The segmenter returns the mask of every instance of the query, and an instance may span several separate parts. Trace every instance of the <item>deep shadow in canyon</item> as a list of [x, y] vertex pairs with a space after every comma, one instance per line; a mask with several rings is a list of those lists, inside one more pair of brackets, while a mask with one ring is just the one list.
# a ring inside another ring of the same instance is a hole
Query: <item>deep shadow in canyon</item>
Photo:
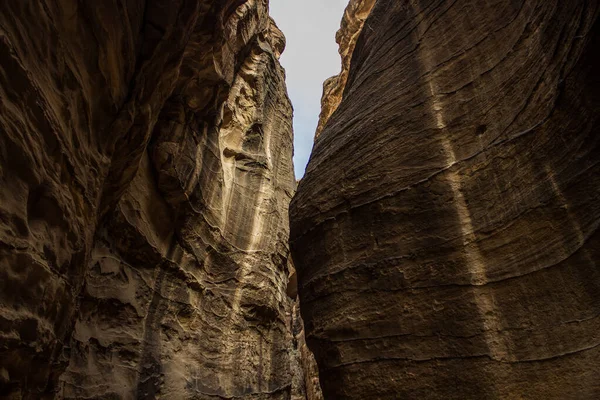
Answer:
[[0, 399], [251, 399], [255, 400], [384, 399], [600, 399], [600, 234], [600, 75], [599, 1], [517, 0], [350, 0], [338, 35], [342, 72], [324, 83], [321, 115], [306, 176], [297, 184], [293, 174], [292, 109], [279, 59], [286, 39], [270, 16], [268, 0], [130, 0], [124, 1], [6, 0], [0, 12]]
[[377, 0], [354, 47], [341, 100], [317, 138], [306, 173], [291, 204], [291, 248], [299, 276], [299, 290], [309, 347], [315, 352], [325, 399], [599, 399], [600, 333], [600, 233], [600, 125], [600, 49], [597, 1], [407, 1]]

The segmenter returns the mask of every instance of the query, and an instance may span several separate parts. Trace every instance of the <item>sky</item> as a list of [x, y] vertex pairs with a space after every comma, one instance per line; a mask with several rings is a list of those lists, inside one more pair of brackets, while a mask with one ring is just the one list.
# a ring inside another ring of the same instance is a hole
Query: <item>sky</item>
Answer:
[[338, 46], [335, 41], [335, 34], [339, 27], [348, 0], [270, 0], [270, 14], [286, 37], [286, 48], [280, 60], [286, 71], [287, 90], [294, 108], [294, 162], [296, 179], [300, 179], [303, 175], [311, 152], [320, 109], [320, 103], [323, 82], [329, 77], [339, 74], [341, 67], [341, 59], [338, 53]]

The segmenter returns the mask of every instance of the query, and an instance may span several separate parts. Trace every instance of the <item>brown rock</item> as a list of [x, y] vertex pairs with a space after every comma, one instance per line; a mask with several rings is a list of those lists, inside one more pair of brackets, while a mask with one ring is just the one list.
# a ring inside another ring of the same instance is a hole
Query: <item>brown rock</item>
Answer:
[[369, 15], [376, 1], [377, 0], [351, 0], [345, 10], [340, 29], [336, 32], [336, 41], [339, 46], [339, 51], [342, 61], [342, 68], [339, 74], [328, 79], [324, 82], [321, 103], [321, 111], [315, 135], [317, 138], [322, 131], [330, 117], [336, 110], [342, 100], [344, 90], [349, 74], [352, 56], [356, 43], [363, 28], [365, 21]]
[[290, 312], [291, 330], [292, 336], [291, 340], [292, 344], [292, 368], [294, 371], [294, 382], [298, 382], [293, 387], [291, 400], [323, 400], [323, 396], [320, 384], [317, 365], [313, 354], [307, 346], [305, 338], [304, 325], [300, 312], [300, 305], [297, 298], [291, 308]]
[[59, 0], [55, 2], [7, 0], [0, 11], [0, 131], [0, 397], [26, 399], [157, 399], [289, 399], [292, 388], [290, 312], [293, 301], [286, 294], [288, 275], [288, 205], [295, 186], [292, 164], [292, 111], [278, 59], [286, 43], [283, 35], [269, 17], [267, 1], [136, 0], [120, 2]]
[[599, 3], [595, 1], [410, 1], [379, 0], [373, 9], [356, 44], [342, 101], [317, 139], [311, 160], [291, 206], [292, 251], [299, 276], [299, 290], [308, 345], [315, 353], [326, 399], [600, 399], [600, 274], [597, 263], [600, 258], [600, 158]]

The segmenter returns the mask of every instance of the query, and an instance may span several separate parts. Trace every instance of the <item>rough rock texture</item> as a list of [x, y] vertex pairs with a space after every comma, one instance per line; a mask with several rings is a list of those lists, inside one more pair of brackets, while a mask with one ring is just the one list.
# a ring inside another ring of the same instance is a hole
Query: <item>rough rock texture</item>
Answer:
[[268, 15], [268, 0], [222, 0], [36, 1], [4, 0], [0, 14], [0, 328], [0, 398], [177, 399], [289, 399], [292, 391], [290, 324], [293, 302], [286, 294], [289, 262], [287, 209], [293, 190], [291, 106], [286, 94], [283, 71], [277, 61], [286, 41]]
[[295, 381], [298, 383], [293, 385], [293, 389], [298, 388], [292, 395], [292, 400], [323, 400], [322, 391], [320, 385], [317, 365], [313, 354], [308, 347], [305, 339], [304, 324], [300, 314], [300, 306], [298, 298], [292, 307], [291, 314], [292, 349], [295, 360], [293, 363]]
[[340, 74], [332, 77], [326, 80], [323, 85], [323, 95], [321, 101], [321, 111], [315, 136], [319, 136], [328, 120], [335, 111], [342, 100], [344, 90], [350, 69], [352, 55], [359, 36], [363, 28], [366, 19], [370, 13], [376, 1], [377, 0], [351, 0], [348, 5], [345, 11], [341, 22], [341, 26], [336, 35], [336, 41], [339, 46], [339, 51], [342, 61], [342, 68]]
[[599, 1], [519, 0], [462, 0], [410, 1], [378, 0], [356, 44], [343, 100], [317, 139], [311, 161], [291, 206], [291, 242], [308, 342], [317, 359], [325, 399], [600, 399], [600, 231], [600, 52]]

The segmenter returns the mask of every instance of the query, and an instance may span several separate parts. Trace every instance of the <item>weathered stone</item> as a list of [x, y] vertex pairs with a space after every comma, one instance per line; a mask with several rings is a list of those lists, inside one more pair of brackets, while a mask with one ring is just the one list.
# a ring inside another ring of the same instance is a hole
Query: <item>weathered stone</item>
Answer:
[[323, 89], [323, 95], [321, 101], [321, 111], [315, 136], [318, 137], [328, 120], [338, 107], [342, 99], [348, 76], [350, 70], [351, 60], [357, 40], [362, 30], [366, 19], [369, 15], [376, 1], [377, 0], [351, 0], [344, 13], [340, 28], [336, 34], [336, 41], [339, 46], [339, 51], [342, 61], [341, 73], [328, 79], [324, 82]]
[[67, 399], [192, 399], [287, 399], [291, 397], [294, 359], [289, 318], [294, 301], [286, 295], [288, 279], [288, 205], [295, 186], [292, 164], [292, 111], [278, 59], [285, 45], [285, 38], [268, 15], [268, 1], [136, 0], [123, 2], [62, 0], [50, 1], [7, 0], [0, 11], [0, 185], [0, 397], [26, 399], [62, 398]]
[[325, 399], [600, 399], [600, 268], [600, 145], [600, 52], [599, 1], [517, 0], [400, 1], [378, 0], [367, 20], [355, 47], [341, 103], [316, 140], [311, 159], [291, 206], [292, 251], [299, 276], [299, 290], [309, 347], [315, 352]]
[[292, 306], [291, 312], [292, 352], [294, 356], [293, 368], [295, 368], [293, 375], [298, 383], [296, 386], [298, 389], [293, 391], [291, 400], [299, 400], [303, 399], [310, 400], [323, 400], [322, 391], [320, 385], [317, 365], [314, 356], [306, 344], [304, 329], [304, 324], [300, 314], [300, 305], [298, 299]]

